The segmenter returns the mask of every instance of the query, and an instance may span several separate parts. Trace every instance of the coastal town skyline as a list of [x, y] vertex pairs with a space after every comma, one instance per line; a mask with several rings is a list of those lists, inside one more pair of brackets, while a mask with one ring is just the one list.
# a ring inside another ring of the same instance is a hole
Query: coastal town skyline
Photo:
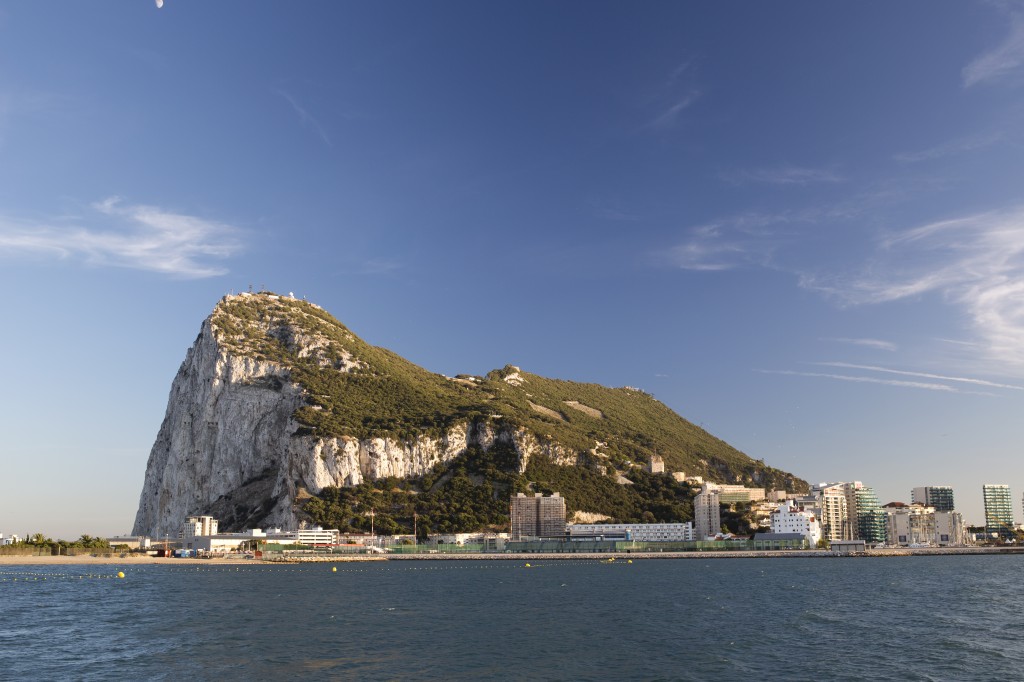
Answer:
[[808, 481], [863, 480], [885, 501], [907, 501], [914, 486], [952, 485], [968, 524], [983, 523], [982, 484], [1009, 483], [1016, 520], [1021, 520], [1024, 365], [1024, 209], [1018, 188], [1024, 162], [1024, 7], [1018, 2], [824, 6], [801, 2], [770, 6], [658, 5], [636, 8], [606, 2], [496, 7], [456, 1], [428, 7], [169, 1], [109, 5], [26, 3], [0, 8], [0, 196], [0, 272], [9, 322], [0, 349], [8, 360], [7, 389], [0, 398], [4, 480], [15, 483], [0, 499], [0, 532], [123, 534], [130, 526], [172, 381], [205, 316], [226, 293], [266, 289], [316, 302], [365, 339], [436, 373], [481, 375], [510, 363], [544, 376], [642, 389], [736, 449]]

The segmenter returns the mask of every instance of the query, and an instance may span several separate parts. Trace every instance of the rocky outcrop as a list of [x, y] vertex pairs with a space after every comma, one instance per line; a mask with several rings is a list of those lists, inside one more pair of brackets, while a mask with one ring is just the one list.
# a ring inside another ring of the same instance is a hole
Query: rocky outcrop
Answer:
[[[352, 437], [323, 438], [307, 435], [292, 415], [306, 403], [302, 387], [291, 381], [288, 367], [238, 354], [218, 342], [216, 327], [207, 319], [174, 379], [165, 416], [149, 458], [133, 533], [158, 538], [175, 537], [187, 516], [215, 512], [224, 531], [253, 527], [297, 527], [296, 501], [303, 490], [315, 493], [327, 486], [349, 486], [384, 477], [418, 477], [463, 453], [472, 444], [488, 450], [497, 443], [512, 445], [518, 454], [521, 473], [531, 457], [541, 454], [560, 464], [577, 464], [577, 457], [554, 442], [544, 442], [525, 430], [505, 425], [500, 420], [458, 424], [439, 437], [422, 436], [409, 442], [386, 438], [359, 439]], [[320, 354], [325, 346], [321, 340], [276, 327], [273, 332], [300, 354]]]
[[[205, 322], [173, 381], [165, 416], [149, 457], [133, 533], [155, 537], [176, 536], [187, 515], [213, 514], [226, 531], [257, 527], [297, 527], [302, 500], [328, 486], [354, 486], [371, 479], [419, 477], [477, 447], [486, 451], [502, 445], [502, 469], [522, 473], [537, 456], [563, 466], [580, 466], [603, 475], [664, 454], [666, 464], [717, 481], [783, 486], [788, 490], [806, 490], [806, 482], [753, 460], [684, 419], [639, 389], [617, 389], [544, 378], [510, 365], [482, 377], [459, 375], [452, 379], [427, 371], [387, 350], [368, 345], [318, 306], [287, 296], [248, 293], [225, 297]], [[504, 457], [511, 448], [517, 455], [516, 462]]]

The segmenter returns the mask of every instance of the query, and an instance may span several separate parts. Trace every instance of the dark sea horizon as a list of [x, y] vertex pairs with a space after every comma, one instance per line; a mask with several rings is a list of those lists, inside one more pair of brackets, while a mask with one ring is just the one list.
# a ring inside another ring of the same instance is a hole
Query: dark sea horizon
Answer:
[[669, 559], [604, 562], [591, 560], [469, 561], [406, 561], [297, 565], [183, 566], [0, 566], [0, 680], [166, 680], [319, 679], [725, 680], [761, 678], [796, 680], [1002, 680], [1024, 678], [1024, 600], [1018, 589], [1024, 555], [814, 559]]

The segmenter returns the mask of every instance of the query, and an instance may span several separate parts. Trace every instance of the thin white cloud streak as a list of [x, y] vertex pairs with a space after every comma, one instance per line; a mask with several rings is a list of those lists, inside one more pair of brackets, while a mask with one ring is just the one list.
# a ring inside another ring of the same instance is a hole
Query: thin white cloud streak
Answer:
[[764, 212], [752, 211], [723, 218], [688, 229], [686, 237], [676, 245], [659, 251], [652, 259], [654, 263], [690, 270], [725, 270], [754, 265], [774, 267], [774, 255], [783, 247], [798, 240], [806, 229], [825, 223], [849, 222], [877, 212], [883, 207], [904, 199], [909, 190], [892, 183], [882, 183], [879, 187], [839, 202], [777, 212]]
[[226, 274], [228, 269], [212, 265], [207, 261], [226, 259], [241, 251], [240, 231], [230, 225], [172, 212], [148, 205], [124, 205], [114, 196], [92, 206], [104, 221], [111, 225], [110, 229], [98, 229], [36, 221], [22, 221], [0, 216], [0, 255], [14, 256], [32, 254], [67, 259], [78, 258], [91, 265], [138, 269], [189, 279], [203, 278]]
[[872, 377], [859, 376], [786, 370], [754, 370], [761, 373], [808, 377], [813, 378], [824, 378], [849, 382], [878, 384], [899, 387], [922, 389], [934, 391], [958, 393], [957, 389], [948, 385], [931, 383], [884, 379]]
[[964, 309], [975, 331], [992, 359], [1020, 367], [1024, 365], [1024, 206], [1008, 211], [996, 211], [934, 222], [893, 235], [881, 241], [875, 260], [858, 275], [833, 277], [802, 275], [801, 286], [824, 293], [852, 305], [885, 303], [935, 293]]
[[791, 166], [783, 166], [776, 168], [765, 168], [721, 173], [720, 178], [727, 182], [738, 185], [753, 183], [767, 184], [785, 186], [802, 186], [819, 183], [838, 183], [843, 181], [842, 177], [830, 170]]
[[682, 269], [700, 271], [712, 271], [727, 270], [753, 265], [767, 266], [775, 250], [787, 236], [779, 235], [778, 226], [808, 221], [811, 216], [799, 212], [776, 214], [750, 212], [691, 228], [683, 241], [660, 252], [655, 260], [660, 263]]
[[287, 92], [282, 90], [273, 91], [288, 102], [299, 117], [301, 123], [308, 126], [329, 146], [333, 147], [333, 143], [320, 123], [312, 116], [308, 112], [305, 108], [301, 106], [295, 98]]
[[986, 148], [1004, 139], [1003, 133], [992, 133], [994, 134], [975, 136], [954, 140], [922, 151], [897, 154], [893, 156], [894, 160], [904, 163], [913, 163], [966, 153], [980, 149]]
[[662, 113], [647, 124], [647, 127], [662, 129], [672, 127], [676, 122], [680, 114], [694, 103], [700, 96], [700, 92], [696, 91], [695, 90], [678, 99]]
[[1024, 391], [1024, 387], [1020, 386], [993, 382], [985, 380], [963, 377], [959, 377], [920, 372], [893, 369], [876, 366], [841, 362], [821, 362], [816, 365], [848, 369], [854, 369], [905, 376], [963, 383], [985, 387]]
[[741, 245], [725, 243], [703, 243], [695, 241], [674, 246], [667, 252], [666, 256], [672, 266], [682, 269], [698, 271], [717, 271], [734, 269], [747, 261], [748, 252]]
[[896, 344], [886, 341], [868, 338], [826, 338], [821, 340], [857, 345], [892, 352], [897, 350]]
[[1015, 12], [1010, 15], [1010, 34], [1002, 44], [990, 51], [978, 57], [962, 69], [963, 87], [968, 88], [984, 82], [1001, 80], [1017, 71], [1024, 62], [1024, 14]]

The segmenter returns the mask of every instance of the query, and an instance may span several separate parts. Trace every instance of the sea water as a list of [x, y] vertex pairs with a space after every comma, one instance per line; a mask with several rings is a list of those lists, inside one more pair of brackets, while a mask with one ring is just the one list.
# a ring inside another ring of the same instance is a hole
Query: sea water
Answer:
[[1019, 588], [1023, 556], [935, 556], [927, 557], [807, 559], [706, 559], [586, 561], [405, 561], [297, 565], [195, 565], [0, 567], [0, 679], [162, 680], [313, 679], [746, 680], [1007, 680], [1024, 678], [1024, 599]]

